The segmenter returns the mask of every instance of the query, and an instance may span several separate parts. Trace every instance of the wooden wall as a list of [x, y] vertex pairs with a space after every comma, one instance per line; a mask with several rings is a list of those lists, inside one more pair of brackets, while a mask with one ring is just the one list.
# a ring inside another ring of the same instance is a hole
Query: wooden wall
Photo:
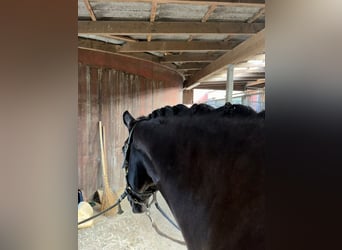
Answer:
[[[148, 114], [155, 109], [168, 105], [174, 105], [182, 102], [182, 81], [181, 77], [173, 72], [169, 72], [165, 69], [155, 64], [150, 64], [148, 68], [148, 62], [133, 61], [136, 59], [129, 58], [129, 62], [122, 60], [121, 56], [85, 50], [79, 50], [78, 127], [78, 184], [85, 197], [89, 199], [96, 190], [102, 187], [102, 177], [99, 142], [98, 123], [101, 119], [106, 131], [106, 136], [107, 156], [110, 182], [114, 190], [118, 191], [122, 190], [125, 186], [124, 172], [121, 168], [123, 158], [121, 148], [128, 134], [127, 130], [122, 121], [122, 114], [126, 109], [135, 117]], [[136, 67], [131, 70], [132, 66], [130, 64], [125, 70], [124, 63], [135, 63]], [[142, 62], [143, 69], [139, 66]], [[156, 72], [162, 73], [162, 75], [156, 74]]]

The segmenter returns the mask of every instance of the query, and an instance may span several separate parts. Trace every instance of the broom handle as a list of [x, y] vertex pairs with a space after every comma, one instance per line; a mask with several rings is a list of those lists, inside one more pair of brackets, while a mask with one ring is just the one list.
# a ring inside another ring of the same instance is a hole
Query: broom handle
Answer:
[[101, 121], [99, 121], [99, 129], [100, 141], [101, 155], [101, 159], [103, 175], [103, 183], [105, 188], [109, 188], [109, 185], [107, 173], [107, 165], [105, 149], [104, 138], [104, 128]]

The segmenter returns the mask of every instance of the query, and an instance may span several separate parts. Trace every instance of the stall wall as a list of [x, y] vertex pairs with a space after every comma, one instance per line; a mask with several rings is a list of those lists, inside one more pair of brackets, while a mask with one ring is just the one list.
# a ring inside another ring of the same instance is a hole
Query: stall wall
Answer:
[[[121, 56], [102, 53], [93, 51], [79, 50], [78, 123], [78, 184], [84, 195], [89, 200], [95, 191], [102, 188], [102, 176], [98, 126], [98, 122], [101, 120], [105, 128], [108, 168], [108, 174], [112, 188], [119, 193], [125, 186], [124, 171], [121, 169], [123, 157], [121, 148], [128, 135], [127, 130], [122, 121], [122, 114], [126, 109], [135, 117], [147, 115], [155, 109], [160, 108], [166, 105], [174, 105], [182, 102], [182, 78], [178, 75], [163, 68], [155, 64], [149, 64], [146, 62], [137, 61], [132, 58], [125, 62]], [[130, 63], [129, 68], [125, 70], [124, 63]], [[132, 71], [132, 63], [137, 66]]]

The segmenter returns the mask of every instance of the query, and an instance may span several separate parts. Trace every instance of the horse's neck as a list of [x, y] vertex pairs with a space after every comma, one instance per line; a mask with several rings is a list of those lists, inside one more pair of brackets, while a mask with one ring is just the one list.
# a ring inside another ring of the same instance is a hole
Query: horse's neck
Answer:
[[[252, 144], [261, 140], [258, 135], [254, 136], [255, 140], [240, 145], [239, 150], [244, 153], [235, 152], [234, 141], [230, 141], [229, 147], [226, 146], [227, 142], [223, 143], [224, 137], [215, 134], [215, 143], [208, 145], [203, 142], [212, 140], [211, 135], [206, 134], [196, 135], [192, 134], [189, 140], [189, 131], [171, 129], [162, 131], [154, 130], [142, 131], [141, 136], [143, 142], [144, 152], [148, 152], [155, 168], [155, 172], [158, 176], [160, 189], [180, 227], [189, 249], [262, 249], [263, 225], [263, 208], [262, 175], [262, 160], [258, 158], [261, 154], [260, 146]], [[220, 154], [221, 148], [225, 148], [225, 154]]]

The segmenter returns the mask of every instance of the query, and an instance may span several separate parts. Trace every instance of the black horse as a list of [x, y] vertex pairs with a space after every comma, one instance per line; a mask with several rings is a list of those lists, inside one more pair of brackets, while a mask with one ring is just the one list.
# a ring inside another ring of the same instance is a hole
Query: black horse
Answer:
[[264, 126], [265, 112], [257, 113], [250, 108], [242, 105], [232, 105], [228, 103], [224, 106], [216, 109], [204, 104], [193, 105], [190, 109], [183, 105], [169, 106], [156, 110], [146, 117], [135, 119], [126, 111], [123, 115], [123, 120], [129, 131], [129, 136], [124, 147], [128, 199], [129, 198], [134, 213], [140, 213], [145, 211], [152, 193], [159, 190], [168, 204], [182, 232], [188, 248], [196, 250], [202, 249], [215, 250], [243, 249], [254, 250], [265, 249], [264, 233], [265, 197], [263, 188], [264, 182]]

